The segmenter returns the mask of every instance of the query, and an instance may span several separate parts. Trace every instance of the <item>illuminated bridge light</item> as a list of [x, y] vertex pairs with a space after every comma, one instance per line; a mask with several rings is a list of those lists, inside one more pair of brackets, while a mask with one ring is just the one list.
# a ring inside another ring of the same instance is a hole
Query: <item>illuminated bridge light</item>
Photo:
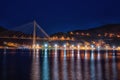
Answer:
[[71, 45], [72, 49], [74, 46], [75, 45]]
[[115, 49], [115, 46], [111, 47], [114, 49]]
[[57, 48], [58, 46], [59, 45], [55, 44], [54, 47]]
[[63, 47], [66, 48], [66, 44], [65, 43]]
[[94, 45], [91, 45], [92, 50], [94, 47]]
[[100, 46], [96, 47], [99, 49], [97, 50], [100, 50]]
[[86, 44], [85, 47], [86, 50], [88, 48]]
[[39, 44], [36, 44], [36, 47], [39, 48]]
[[74, 49], [74, 45], [71, 45], [71, 49], [73, 50]]
[[80, 48], [80, 45], [77, 45], [78, 49]]
[[34, 43], [32, 47], [35, 48], [35, 47]]
[[105, 46], [106, 49], [108, 49], [108, 46]]
[[117, 50], [120, 50], [120, 46], [119, 47], [118, 45]]
[[48, 47], [48, 44], [44, 44], [44, 47]]

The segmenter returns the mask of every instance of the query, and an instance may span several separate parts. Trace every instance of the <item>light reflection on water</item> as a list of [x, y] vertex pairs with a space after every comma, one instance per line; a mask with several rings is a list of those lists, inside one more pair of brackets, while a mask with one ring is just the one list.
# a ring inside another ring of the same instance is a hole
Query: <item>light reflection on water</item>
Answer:
[[108, 80], [110, 79], [109, 74], [110, 70], [109, 72], [109, 62], [108, 55], [108, 51], [106, 51], [106, 55], [105, 62], [105, 74], [106, 72], [105, 77], [106, 75], [105, 79]]
[[85, 50], [85, 59], [87, 59], [87, 50]]
[[97, 64], [97, 73], [100, 73], [98, 74], [97, 75], [97, 79], [99, 80], [103, 80], [102, 77], [103, 79], [102, 74], [102, 72], [101, 61], [101, 57], [100, 53], [101, 55], [100, 51], [98, 51]]
[[98, 61], [101, 59], [101, 54], [99, 50], [98, 49], [97, 57]]
[[92, 49], [91, 54], [90, 62], [91, 66], [90, 64], [90, 70], [91, 72], [90, 71], [91, 79], [92, 80], [96, 80], [95, 73], [95, 68], [94, 55], [94, 51]]
[[75, 67], [74, 62], [75, 64], [74, 59], [74, 50], [72, 50], [72, 52], [71, 63], [70, 68], [71, 66], [70, 70], [71, 76], [71, 80], [75, 80], [74, 79], [76, 80], [75, 73], [74, 65]]
[[39, 54], [38, 49], [37, 51], [33, 53], [33, 56], [31, 70], [31, 80], [40, 80], [40, 75], [39, 75], [41, 71], [40, 70], [39, 58]]
[[53, 72], [52, 70], [53, 74], [52, 77], [53, 75], [53, 80], [59, 80], [59, 76], [58, 72], [59, 74], [58, 68], [59, 70], [58, 65], [58, 61], [57, 50], [55, 50], [55, 55], [53, 63], [54, 63], [53, 66]]
[[108, 50], [106, 50], [106, 59], [108, 59]]
[[113, 80], [117, 80], [117, 71], [116, 67], [117, 69], [116, 64], [116, 56], [113, 56], [112, 59], [113, 59], [112, 62], [112, 68], [113, 76]]
[[[6, 59], [6, 55], [4, 53], [3, 60], [2, 64], [3, 64], [2, 70], [3, 74], [2, 72], [3, 75], [3, 79], [6, 79], [7, 73], [7, 68], [6, 70], [7, 67], [6, 62], [7, 64]], [[6, 51], [5, 52], [6, 54]]]
[[[80, 55], [77, 60], [76, 62], [78, 62], [75, 64], [78, 64], [74, 67], [76, 67], [76, 72], [75, 70], [76, 74], [76, 79], [79, 80], [83, 80], [82, 67], [82, 63], [81, 62]], [[79, 51], [78, 54], [79, 55]]]
[[77, 50], [77, 56], [79, 60], [80, 58], [80, 52], [81, 51]]
[[42, 71], [42, 80], [49, 80], [49, 75], [50, 77], [49, 72], [49, 61], [47, 55], [48, 55], [47, 50], [46, 48], [44, 53], [45, 55], [43, 58]]
[[64, 57], [66, 57], [66, 50], [64, 50]]
[[84, 75], [83, 79], [85, 80], [89, 80], [90, 78], [90, 77], [89, 64], [88, 56], [87, 55], [87, 51], [85, 51], [85, 52], [84, 65], [84, 70], [83, 73], [84, 73], [83, 77]]
[[62, 73], [63, 79], [61, 80], [68, 80], [67, 77], [67, 73], [68, 75], [67, 70], [67, 64], [66, 55], [66, 51], [64, 49], [64, 54], [63, 63], [61, 67], [62, 67]]
[[91, 60], [94, 61], [94, 51], [92, 49], [91, 54]]
[[17, 53], [12, 54], [12, 53], [6, 51], [6, 54], [0, 54], [0, 80], [6, 80], [10, 78], [10, 79], [14, 80], [18, 79], [16, 80], [119, 80], [120, 78], [119, 79], [120, 73], [119, 75], [120, 69], [120, 57], [118, 56], [113, 56], [114, 53], [107, 51], [102, 52], [102, 51], [87, 51], [72, 50], [68, 51], [64, 50], [62, 51], [54, 49], [54, 51], [49, 51], [46, 49], [42, 51], [38, 50], [34, 53], [33, 52], [31, 56], [29, 53], [30, 52], [20, 53], [22, 54], [15, 52]]

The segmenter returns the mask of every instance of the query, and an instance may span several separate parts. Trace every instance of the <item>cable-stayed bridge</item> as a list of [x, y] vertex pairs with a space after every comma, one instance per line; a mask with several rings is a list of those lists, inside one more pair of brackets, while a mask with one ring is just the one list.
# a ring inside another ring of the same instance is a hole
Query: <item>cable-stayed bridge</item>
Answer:
[[[64, 39], [63, 42], [59, 42], [58, 41], [59, 45], [60, 46], [56, 45], [57, 41], [54, 40], [51, 38], [50, 37], [39, 24], [35, 21], [31, 22], [30, 22], [26, 24], [19, 26], [9, 30], [4, 31], [0, 33], [0, 43], [3, 43], [4, 47], [5, 45], [9, 46], [12, 46], [13, 48], [13, 46], [17, 48], [21, 46], [26, 46], [24, 47], [29, 46], [27, 47], [35, 49], [38, 43], [41, 46], [37, 47], [40, 49], [41, 48], [46, 48], [46, 47], [48, 48], [50, 46], [52, 46], [52, 48], [59, 47], [59, 49], [79, 49], [79, 43], [77, 43], [77, 41], [72, 42], [72, 41], [73, 40], [69, 40], [69, 43], [67, 40], [67, 43]], [[86, 50], [84, 49], [92, 50], [93, 46], [92, 48], [91, 45], [83, 44], [81, 48], [81, 49]], [[100, 48], [103, 50], [107, 50], [105, 49], [114, 50], [117, 49], [114, 46], [109, 48], [105, 46]], [[100, 47], [98, 46], [93, 47], [97, 50]], [[51, 42], [49, 46], [48, 45], [48, 44], [47, 45], [44, 43], [49, 43], [50, 42]], [[70, 42], [71, 41], [72, 45], [71, 46]], [[53, 40], [53, 42], [51, 41]]]
[[50, 41], [50, 37], [39, 24], [35, 21], [32, 22], [30, 22], [26, 24], [19, 26], [16, 27], [9, 30], [4, 31], [0, 33], [1, 34], [0, 37], [1, 40], [5, 42], [3, 43], [10, 42], [23, 44], [27, 44], [27, 41], [29, 45], [36, 45], [37, 42], [40, 41], [38, 42], [43, 41]]
[[[50, 37], [49, 36], [42, 28], [36, 21], [34, 21], [20, 26], [15, 27], [9, 30], [5, 31], [1, 33], [3, 36], [1, 37], [6, 38], [13, 38], [26, 39], [32, 39], [33, 38], [33, 34], [35, 34], [36, 39], [40, 38], [41, 39], [49, 39]], [[6, 35], [4, 36], [4, 34], [7, 34], [7, 37]], [[15, 33], [17, 34], [14, 34]]]

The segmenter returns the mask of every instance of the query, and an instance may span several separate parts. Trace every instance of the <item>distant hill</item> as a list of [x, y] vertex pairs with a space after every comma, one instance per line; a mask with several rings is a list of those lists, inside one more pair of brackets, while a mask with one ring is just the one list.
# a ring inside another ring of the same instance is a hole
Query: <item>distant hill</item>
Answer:
[[89, 29], [86, 31], [93, 32], [97, 32], [98, 33], [105, 32], [112, 33], [110, 32], [115, 33], [120, 33], [120, 24], [106, 24], [108, 25], [104, 25], [96, 28]]
[[7, 29], [1, 26], [0, 27], [0, 32], [7, 31]]
[[87, 41], [89, 42], [94, 41], [103, 40], [107, 43], [112, 44], [119, 44], [120, 46], [120, 24], [109, 24], [101, 26], [98, 27], [85, 30], [75, 30], [63, 33], [61, 32], [56, 33], [51, 35], [52, 38], [55, 38], [56, 36], [61, 39], [63, 37], [67, 39], [69, 37], [71, 40], [72, 38], [76, 41], [81, 41], [79, 42], [84, 41], [82, 42]]
[[99, 34], [107, 33], [111, 33], [120, 34], [120, 24], [108, 24], [106, 25], [100, 26], [95, 28], [91, 28], [86, 30], [78, 30], [70, 31], [66, 33], [59, 32], [51, 35], [52, 36], [59, 34], [57, 35], [65, 34], [63, 35], [67, 34], [66, 35], [70, 33], [71, 32], [75, 33], [73, 34], [78, 33], [89, 33], [94, 35], [95, 34], [101, 33]]
[[[69, 41], [82, 42], [82, 43], [86, 42], [90, 42], [94, 41], [103, 40], [105, 43], [113, 45], [116, 44], [116, 45], [120, 45], [120, 24], [109, 24], [101, 26], [94, 28], [93, 28], [86, 30], [75, 30], [67, 32], [61, 32], [55, 33], [51, 35], [50, 34], [51, 39], [60, 41]], [[28, 38], [28, 37], [30, 38], [34, 36], [31, 34], [26, 34], [22, 32], [18, 31], [12, 31], [0, 26], [0, 36], [1, 38], [12, 37], [20, 39], [19, 38], [19, 37], [24, 38]], [[3, 41], [8, 40], [9, 39], [3, 39], [5, 40], [0, 39], [2, 40], [0, 42], [3, 43]], [[8, 41], [12, 41], [11, 39]], [[27, 42], [29, 42], [28, 40]]]
[[[71, 36], [70, 32], [71, 34], [71, 32], [75, 35], [73, 36], [78, 35], [75, 33], [80, 33], [78, 34], [85, 33], [85, 34], [89, 33], [93, 36], [97, 34], [101, 34], [108, 33], [120, 34], [120, 24], [106, 24], [108, 25], [104, 25], [99, 27], [93, 28], [86, 30], [78, 30], [70, 31], [65, 33], [61, 32], [56, 33], [51, 35], [51, 37], [54, 36], [58, 36], [59, 37], [64, 36], [68, 37], [66, 36]], [[29, 36], [29, 35], [22, 32], [16, 31], [12, 31], [5, 28], [1, 26], [0, 27], [0, 36], [7, 36], [11, 35], [12, 37], [12, 35], [23, 34], [26, 36], [26, 35]]]
[[95, 28], [91, 28], [86, 30], [79, 30], [69, 31], [72, 32], [83, 32], [88, 33], [86, 32], [93, 33], [101, 33], [105, 32], [112, 33], [110, 32], [115, 33], [120, 33], [120, 24], [108, 24], [106, 25], [100, 26]]
[[13, 31], [5, 28], [1, 26], [0, 27], [0, 37], [29, 37], [33, 35], [29, 34], [26, 34], [22, 32], [18, 31]]

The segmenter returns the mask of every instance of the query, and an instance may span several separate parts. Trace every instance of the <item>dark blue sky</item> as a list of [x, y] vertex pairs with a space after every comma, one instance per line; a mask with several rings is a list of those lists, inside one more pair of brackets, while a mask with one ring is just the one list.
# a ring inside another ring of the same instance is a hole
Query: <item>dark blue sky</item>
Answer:
[[0, 3], [0, 25], [4, 26], [8, 28], [19, 26], [32, 21], [35, 19], [43, 28], [46, 32], [50, 34], [58, 31], [63, 32], [78, 29], [87, 29], [93, 27], [99, 26], [104, 24], [115, 23], [120, 23], [120, 0], [1, 0]]

